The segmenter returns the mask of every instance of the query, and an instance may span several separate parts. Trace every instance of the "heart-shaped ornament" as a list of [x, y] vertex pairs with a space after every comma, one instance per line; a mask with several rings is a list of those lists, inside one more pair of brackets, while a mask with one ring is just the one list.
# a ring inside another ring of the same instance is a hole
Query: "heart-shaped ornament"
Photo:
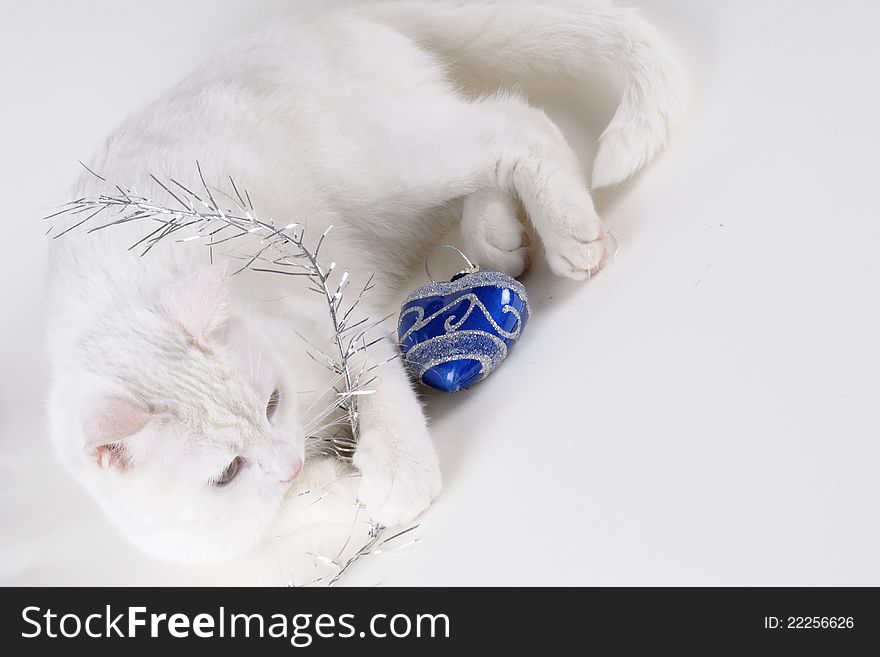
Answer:
[[428, 386], [448, 392], [453, 392], [469, 387], [487, 376], [501, 363], [521, 334], [529, 316], [529, 304], [524, 286], [517, 280], [501, 272], [474, 271], [458, 274], [447, 282], [433, 282], [412, 292], [403, 303], [398, 324], [398, 338], [405, 365], [413, 376]]

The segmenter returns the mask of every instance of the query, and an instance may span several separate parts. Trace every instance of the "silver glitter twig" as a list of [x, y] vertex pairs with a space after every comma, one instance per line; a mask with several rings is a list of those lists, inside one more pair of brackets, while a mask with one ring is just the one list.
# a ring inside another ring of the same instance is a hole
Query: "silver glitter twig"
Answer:
[[[366, 331], [378, 324], [365, 317], [353, 321], [353, 314], [363, 297], [372, 287], [372, 276], [349, 307], [342, 313], [344, 293], [350, 282], [348, 269], [332, 282], [336, 262], [323, 266], [319, 260], [320, 249], [332, 226], [324, 231], [313, 250], [304, 244], [305, 227], [298, 223], [290, 223], [278, 228], [274, 221], [257, 217], [248, 192], [229, 178], [233, 195], [223, 194], [236, 207], [228, 208], [220, 205], [204, 177], [200, 164], [195, 162], [201, 189], [196, 193], [172, 177], [164, 181], [150, 173], [150, 178], [174, 203], [166, 205], [136, 193], [131, 189], [111, 183], [81, 162], [83, 167], [96, 178], [113, 186], [117, 192], [71, 201], [46, 218], [86, 214], [51, 238], [56, 239], [115, 210], [114, 218], [84, 229], [87, 234], [136, 221], [157, 222], [159, 226], [130, 246], [129, 250], [140, 249], [141, 257], [161, 242], [173, 235], [175, 243], [202, 240], [209, 249], [210, 261], [214, 262], [214, 247], [233, 240], [250, 237], [260, 238], [260, 249], [239, 259], [245, 261], [233, 274], [248, 270], [306, 277], [310, 289], [324, 298], [333, 330], [331, 355], [308, 342], [309, 355], [339, 376], [341, 387], [334, 387], [335, 397], [330, 408], [344, 411], [351, 436], [312, 437], [316, 451], [350, 461], [354, 453], [359, 433], [359, 397], [375, 392], [367, 387], [376, 377], [363, 381], [368, 369], [364, 352], [376, 341], [366, 341]], [[228, 229], [236, 230], [236, 234], [220, 235]], [[185, 237], [178, 232], [184, 229], [191, 229]], [[352, 337], [347, 336], [356, 328], [361, 329]]]
[[[328, 582], [327, 587], [333, 587], [355, 563], [365, 556], [382, 554], [385, 550], [381, 548], [388, 543], [418, 528], [417, 524], [396, 533], [389, 537], [385, 537], [386, 528], [371, 521], [368, 539], [356, 552], [341, 565], [334, 559], [333, 564], [337, 566], [338, 570]], [[419, 540], [414, 539], [400, 546], [396, 546], [393, 550], [400, 550], [413, 544]], [[348, 545], [347, 541], [342, 550]]]

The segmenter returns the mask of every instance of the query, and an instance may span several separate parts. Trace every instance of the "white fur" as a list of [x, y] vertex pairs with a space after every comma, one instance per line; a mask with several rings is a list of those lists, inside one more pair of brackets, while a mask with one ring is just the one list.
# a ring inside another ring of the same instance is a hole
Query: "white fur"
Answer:
[[[373, 317], [387, 314], [399, 301], [408, 268], [460, 216], [467, 246], [483, 266], [520, 274], [528, 256], [515, 210], [520, 199], [543, 243], [552, 271], [583, 280], [604, 263], [603, 230], [574, 154], [548, 116], [510, 92], [467, 98], [451, 80], [462, 73], [489, 81], [497, 88], [533, 76], [569, 75], [578, 78], [600, 65], [619, 67], [626, 81], [621, 105], [602, 137], [593, 172], [593, 186], [617, 183], [632, 174], [663, 145], [677, 102], [676, 69], [651, 28], [635, 14], [599, 1], [526, 3], [368, 2], [306, 9], [256, 35], [234, 43], [116, 131], [89, 164], [107, 178], [161, 197], [148, 172], [195, 185], [195, 160], [202, 162], [207, 179], [228, 193], [227, 176], [248, 188], [260, 216], [304, 223], [312, 237], [335, 224], [323, 257], [350, 266], [356, 285], [375, 271], [378, 285], [364, 310]], [[143, 258], [126, 248], [149, 232], [144, 225], [131, 224], [86, 235], [79, 228], [52, 243], [49, 344], [53, 378], [50, 394], [50, 430], [59, 455], [130, 539], [147, 552], [170, 559], [196, 561], [224, 559], [258, 544], [272, 525], [305, 452], [304, 435], [317, 429], [331, 380], [325, 370], [309, 360], [295, 330], [318, 343], [329, 337], [325, 311], [293, 280], [253, 272], [231, 278], [219, 266], [209, 267], [207, 249], [194, 243], [162, 243]], [[377, 521], [390, 525], [409, 521], [427, 507], [440, 490], [439, 468], [420, 406], [399, 361], [383, 366], [376, 394], [363, 399], [361, 441], [353, 463], [362, 473], [359, 495]], [[246, 460], [240, 474], [224, 488], [211, 483], [236, 455]], [[76, 186], [76, 196], [97, 195], [105, 184], [85, 174]], [[264, 414], [268, 397], [277, 386], [282, 400], [271, 422]], [[388, 342], [370, 352], [377, 361], [394, 353]]]

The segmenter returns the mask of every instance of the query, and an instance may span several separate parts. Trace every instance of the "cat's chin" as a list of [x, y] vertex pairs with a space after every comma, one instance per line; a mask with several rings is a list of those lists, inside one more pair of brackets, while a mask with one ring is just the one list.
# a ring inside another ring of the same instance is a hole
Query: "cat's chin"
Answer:
[[[184, 565], [217, 564], [233, 561], [254, 552], [271, 533], [276, 517], [284, 505], [294, 483], [279, 484], [274, 499], [263, 499], [260, 505], [223, 514], [223, 510], [218, 507], [211, 509], [191, 509], [187, 513], [171, 519], [168, 506], [136, 509], [110, 503], [102, 496], [95, 495], [106, 515], [127, 542], [150, 557], [166, 562]], [[94, 486], [88, 486], [94, 495]]]
[[263, 531], [239, 540], [227, 540], [213, 544], [209, 546], [201, 542], [195, 544], [185, 541], [178, 544], [146, 545], [142, 542], [137, 540], [137, 535], [129, 535], [123, 530], [125, 536], [136, 547], [151, 557], [165, 562], [191, 566], [219, 564], [233, 562], [259, 552], [267, 541], [273, 540], [273, 534], [270, 530], [273, 526], [273, 522], [269, 521]]
[[161, 561], [183, 565], [199, 565], [220, 564], [236, 560], [252, 552], [262, 541], [264, 533], [253, 536], [232, 538], [227, 536], [225, 540], [219, 540], [210, 544], [205, 543], [201, 538], [195, 542], [182, 537], [167, 538], [161, 542], [146, 539], [141, 529], [129, 527], [117, 522], [117, 526], [126, 540], [139, 550], [151, 557]]

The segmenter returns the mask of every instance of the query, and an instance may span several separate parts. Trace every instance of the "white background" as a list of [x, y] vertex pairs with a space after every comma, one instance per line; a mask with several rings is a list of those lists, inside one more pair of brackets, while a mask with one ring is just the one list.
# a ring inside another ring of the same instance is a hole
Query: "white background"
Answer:
[[[429, 407], [445, 477], [445, 490], [417, 531], [422, 541], [407, 551], [364, 559], [346, 582], [364, 584], [599, 584], [880, 585], [880, 487], [878, 483], [880, 216], [877, 193], [880, 90], [880, 6], [871, 2], [666, 0], [637, 2], [675, 45], [693, 83], [693, 100], [668, 152], [638, 180], [597, 197], [597, 205], [622, 245], [614, 266], [586, 285], [553, 279], [540, 265], [525, 279], [533, 302], [533, 319], [509, 361], [488, 382], [454, 397], [432, 397]], [[44, 242], [38, 216], [63, 199], [77, 165], [125, 115], [187, 72], [220, 42], [257, 24], [283, 1], [0, 2], [0, 240], [0, 582], [8, 584], [284, 583], [267, 567], [177, 568], [153, 562], [127, 546], [55, 462], [47, 446], [43, 408], [47, 379], [42, 349]], [[584, 120], [594, 137], [608, 113]]]

